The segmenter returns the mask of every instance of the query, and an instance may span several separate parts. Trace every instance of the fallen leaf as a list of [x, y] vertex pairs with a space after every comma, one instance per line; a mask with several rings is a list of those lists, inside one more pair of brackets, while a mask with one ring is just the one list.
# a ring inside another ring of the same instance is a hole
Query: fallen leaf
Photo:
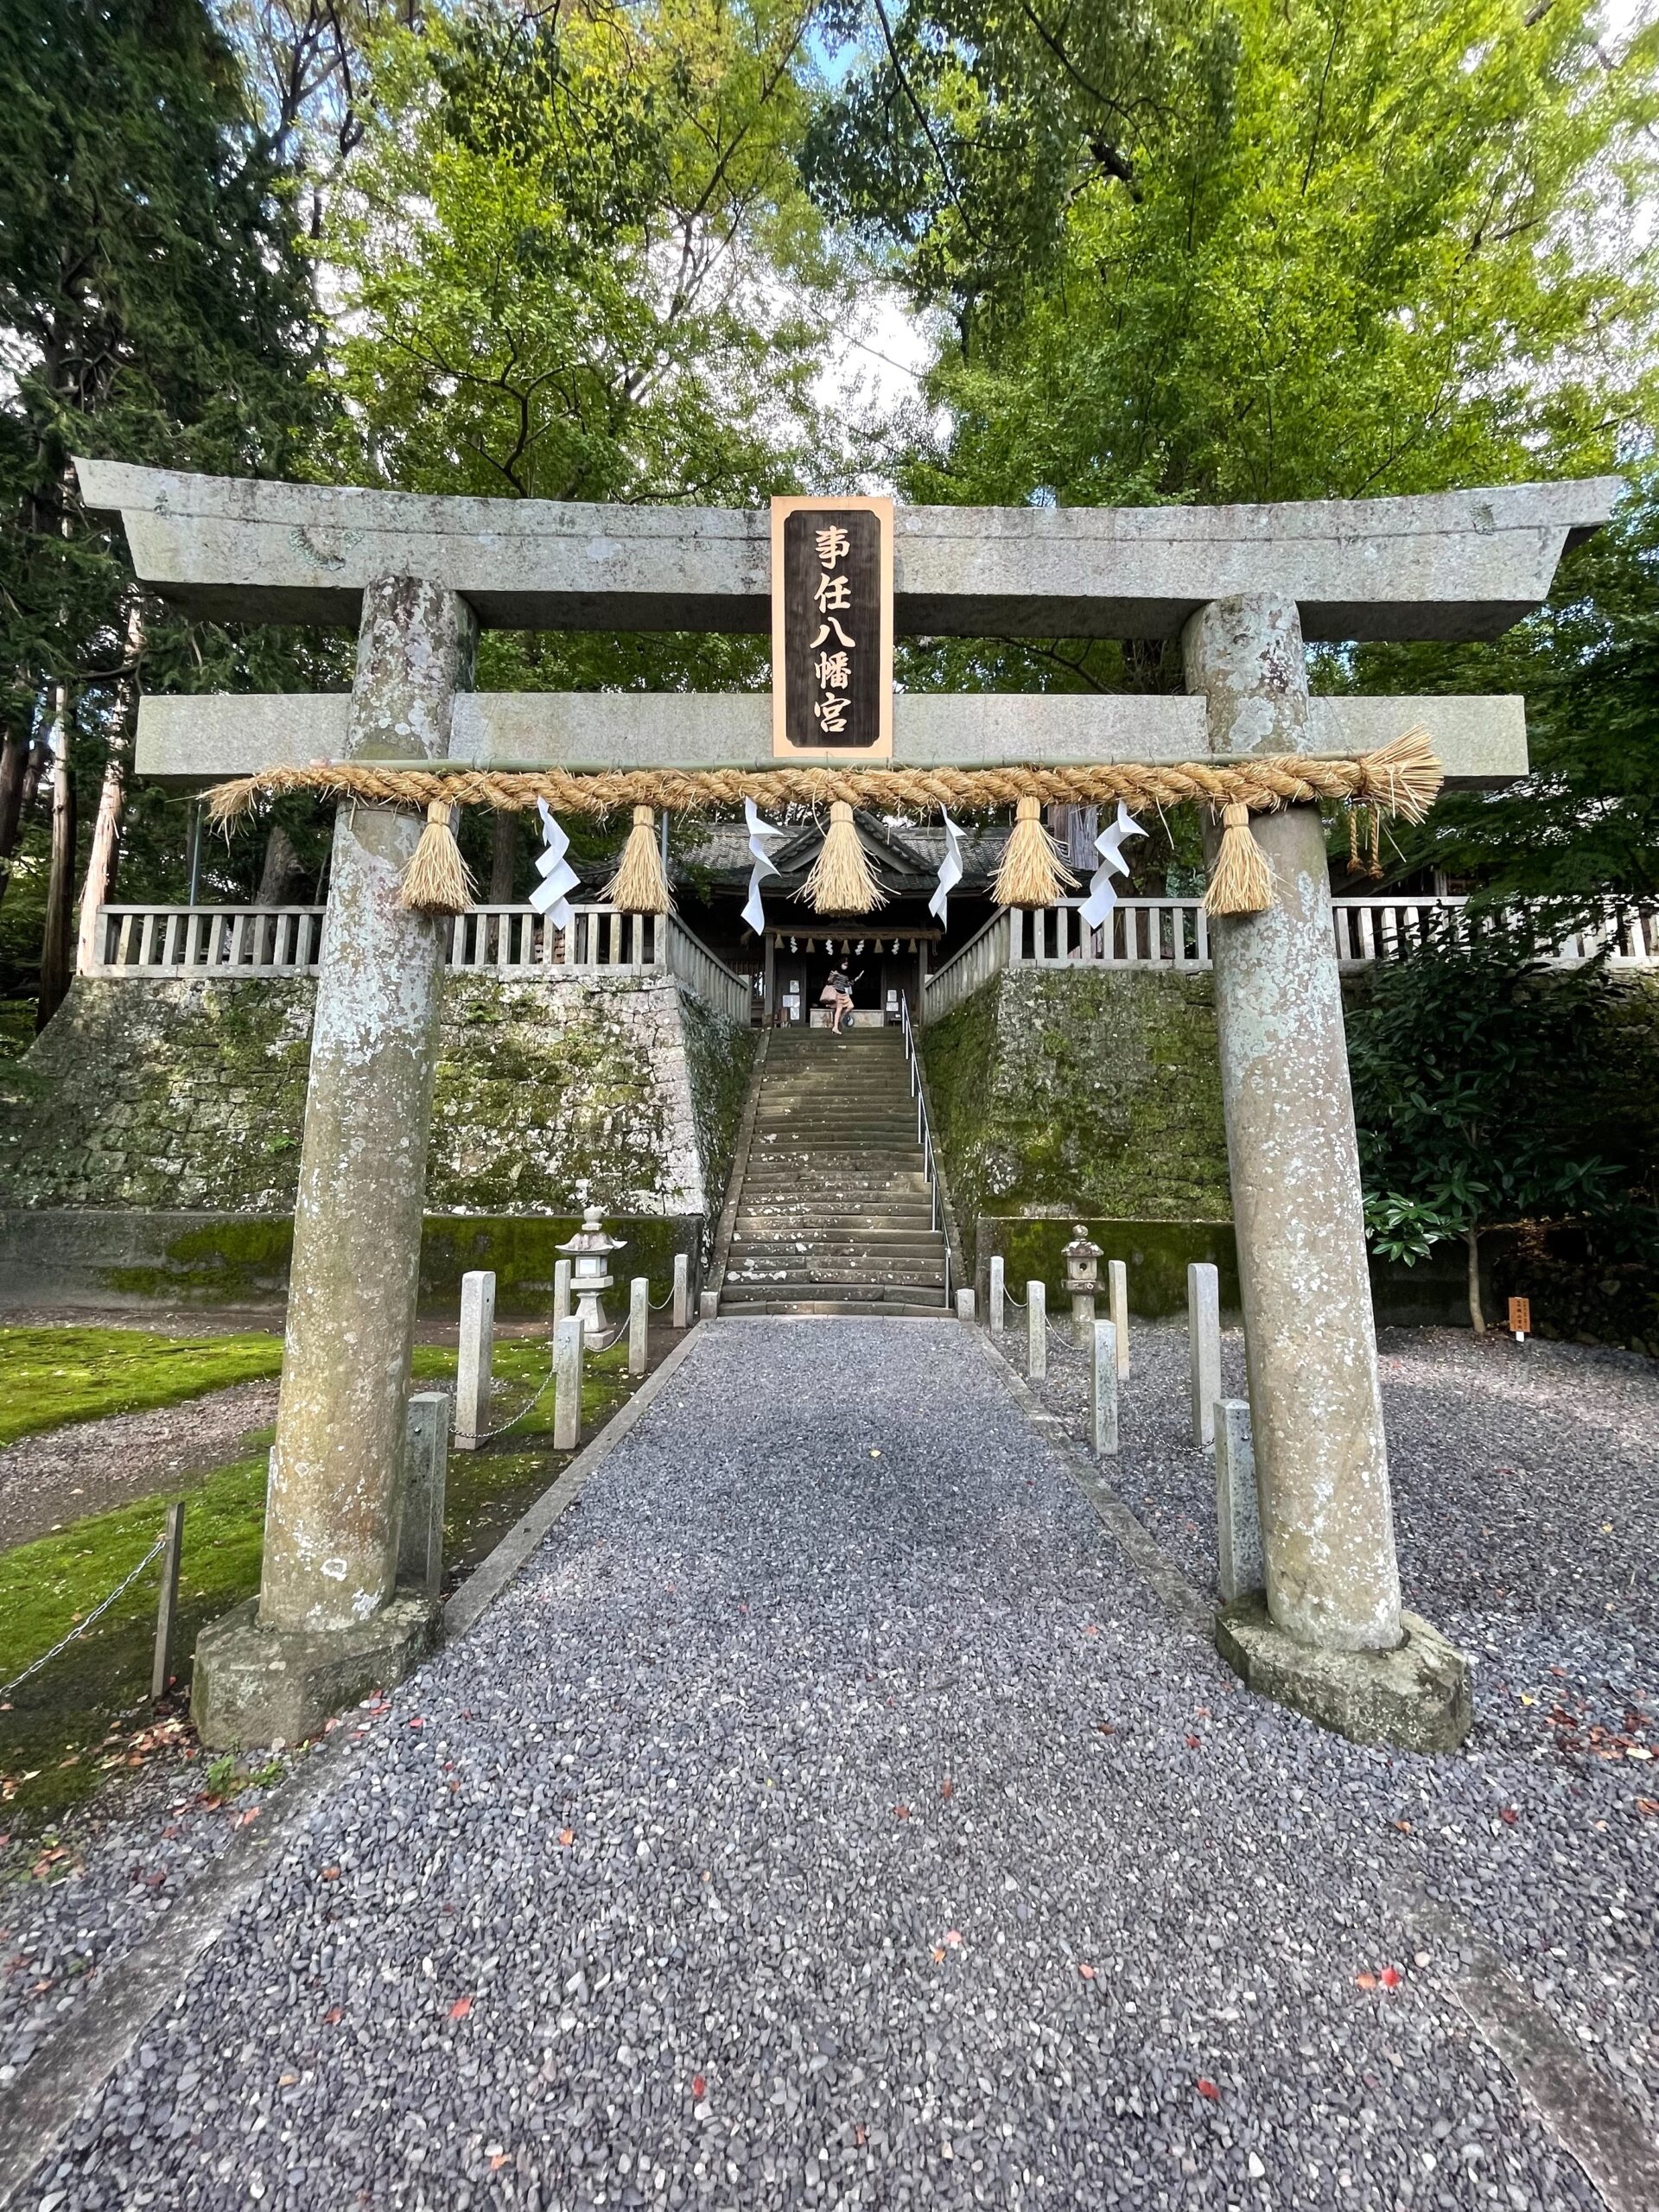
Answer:
[[1519, 1815], [1517, 1809], [1512, 1807], [1500, 1808], [1499, 1818], [1506, 1824], [1512, 1826], [1518, 1824]]
[[949, 1801], [954, 1796], [954, 1783], [949, 1777], [941, 1783], [940, 1794], [943, 1800]]
[[491, 2171], [496, 2171], [509, 2162], [510, 2154], [503, 2152], [493, 2156], [489, 2160]]
[[1096, 1731], [1104, 1736], [1110, 1736], [1116, 1732], [1114, 1725], [1102, 1721], [1097, 1721], [1095, 1725]]
[[1401, 1819], [1394, 1821], [1392, 1825], [1399, 1832], [1408, 1834], [1412, 1833], [1411, 1822], [1408, 1820]]
[[944, 1940], [947, 1946], [953, 1948], [961, 1948], [963, 1939], [959, 1930], [952, 1929], [947, 1930]]
[[1196, 2086], [1198, 2094], [1211, 2101], [1218, 2101], [1220, 2093], [1216, 2084], [1206, 2077], [1198, 2077]]
[[1095, 1977], [1096, 1971], [1093, 1966], [1088, 1963], [1080, 1963], [1078, 1968], [1080, 1977], [1086, 1980], [1092, 1980]]
[[1635, 1800], [1637, 1810], [1643, 1815], [1650, 1817], [1659, 1815], [1659, 1801], [1645, 1797], [1639, 1797]]
[[574, 1843], [574, 1831], [567, 1827], [558, 1831], [557, 1840], [560, 1846], [568, 1847]]
[[321, 1879], [327, 1881], [333, 1881], [340, 1878], [341, 1871], [339, 1866], [330, 1866], [321, 1869]]
[[330, 2025], [338, 2024], [342, 2017], [342, 2008], [335, 2005], [324, 2016], [324, 2023]]
[[935, 1964], [943, 1963], [946, 1955], [944, 1946], [935, 1946], [931, 1952], [931, 1958]]
[[1100, 1631], [1097, 1624], [1091, 1624], [1085, 1625], [1084, 1635], [1090, 1637], [1097, 1637]]
[[899, 1804], [894, 1807], [894, 1816], [899, 1820], [907, 1820], [910, 1816], [910, 1809], [906, 1804]]
[[1390, 1966], [1384, 1968], [1378, 1978], [1383, 1987], [1392, 1989], [1400, 1986], [1402, 1978], [1395, 1968]]
[[1185, 1739], [1186, 1747], [1195, 1749], [1199, 1748], [1201, 1745], [1201, 1739], [1198, 1735], [1188, 1734]]
[[693, 2076], [691, 2086], [694, 2099], [700, 2101], [703, 2099], [706, 2092], [706, 2078], [700, 2074]]
[[470, 1994], [457, 1999], [449, 2008], [449, 2016], [452, 2020], [463, 2018], [468, 2015], [472, 2010], [474, 2000]]

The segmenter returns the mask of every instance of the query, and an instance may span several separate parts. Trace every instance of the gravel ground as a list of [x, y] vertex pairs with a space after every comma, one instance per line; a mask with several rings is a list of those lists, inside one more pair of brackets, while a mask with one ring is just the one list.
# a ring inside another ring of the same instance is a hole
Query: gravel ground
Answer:
[[16, 2081], [46, 2036], [97, 1986], [99, 1974], [151, 1931], [269, 1794], [268, 1789], [246, 1789], [219, 1804], [207, 1801], [197, 1755], [181, 1759], [177, 1738], [194, 1745], [188, 1732], [162, 1725], [145, 1770], [113, 1782], [65, 1823], [60, 1842], [46, 1838], [0, 1854], [0, 2090]]
[[[1404, 1845], [1430, 1889], [1494, 1941], [1624, 2096], [1652, 2123], [1659, 2111], [1659, 1971], [1656, 1971], [1654, 1902], [1659, 1892], [1659, 1606], [1651, 1566], [1659, 1541], [1659, 1365], [1630, 1355], [1446, 1331], [1385, 1331], [1379, 1342], [1404, 1598], [1475, 1658], [1476, 1730], [1463, 1756], [1414, 1763], [1376, 1794], [1377, 1812], [1411, 1823]], [[1213, 1458], [1190, 1447], [1185, 1325], [1133, 1325], [1134, 1372], [1121, 1396], [1122, 1452], [1107, 1469], [1118, 1492], [1193, 1582], [1215, 1597], [1216, 1535]], [[1041, 1395], [1082, 1436], [1086, 1408], [1084, 1361], [1058, 1344]], [[1245, 1395], [1243, 1336], [1228, 1332], [1222, 1344], [1226, 1392]], [[1024, 1333], [1002, 1340], [1024, 1373]]]
[[76, 1521], [149, 1495], [180, 1473], [217, 1468], [238, 1456], [243, 1438], [275, 1421], [278, 1385], [274, 1379], [233, 1385], [177, 1405], [92, 1420], [26, 1437], [0, 1452], [0, 1550], [25, 1543]]
[[1411, 1855], [1382, 1814], [1414, 1807], [1425, 1765], [1356, 1750], [1239, 1691], [1209, 1648], [1171, 1626], [969, 1338], [952, 1323], [774, 1320], [716, 1324], [480, 1629], [361, 1718], [363, 1763], [294, 1836], [263, 1888], [41, 2175], [29, 2201], [53, 2212], [116, 2205], [786, 2205], [1596, 2206], [1445, 1990], [1435, 1956], [1406, 1950], [1391, 1902]]

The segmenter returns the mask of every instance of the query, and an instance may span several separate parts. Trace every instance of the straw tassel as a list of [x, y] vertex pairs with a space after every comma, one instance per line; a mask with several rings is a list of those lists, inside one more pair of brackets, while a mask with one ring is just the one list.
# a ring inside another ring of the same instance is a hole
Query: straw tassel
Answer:
[[831, 803], [830, 827], [817, 860], [798, 895], [818, 912], [829, 914], [855, 914], [871, 912], [887, 903], [886, 895], [876, 882], [854, 823], [854, 810], [849, 803], [838, 800]]
[[618, 870], [601, 896], [621, 912], [661, 914], [670, 912], [671, 899], [656, 834], [654, 810], [642, 804], [633, 808], [633, 823], [624, 848]]
[[992, 884], [993, 900], [1001, 906], [1034, 909], [1053, 906], [1064, 887], [1075, 887], [1077, 879], [1060, 859], [1058, 847], [1041, 821], [1041, 801], [1027, 796], [1017, 802], [1015, 824], [1002, 855]]
[[1358, 796], [1380, 803], [1381, 808], [1415, 824], [1423, 821], [1442, 786], [1445, 774], [1425, 727], [1417, 724], [1388, 746], [1362, 757], [1365, 779]]
[[434, 798], [427, 806], [427, 821], [414, 853], [403, 875], [398, 902], [406, 910], [428, 915], [454, 917], [471, 912], [475, 887], [460, 852], [453, 830], [458, 809], [448, 802]]
[[1232, 802], [1223, 808], [1223, 833], [1211, 871], [1205, 901], [1205, 911], [1212, 916], [1254, 913], [1266, 910], [1273, 902], [1272, 878], [1268, 866], [1249, 829], [1249, 809], [1241, 802]]

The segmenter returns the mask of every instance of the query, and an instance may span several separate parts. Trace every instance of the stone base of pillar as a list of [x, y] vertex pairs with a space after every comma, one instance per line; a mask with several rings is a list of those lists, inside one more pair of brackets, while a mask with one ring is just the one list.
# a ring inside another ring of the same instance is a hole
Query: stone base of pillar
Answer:
[[1454, 1751], [1467, 1737], [1472, 1719], [1470, 1663], [1464, 1655], [1427, 1621], [1408, 1612], [1401, 1615], [1405, 1640], [1393, 1653], [1359, 1653], [1317, 1649], [1300, 1643], [1270, 1620], [1264, 1595], [1255, 1591], [1223, 1607], [1217, 1618], [1218, 1653], [1252, 1691], [1279, 1702], [1356, 1743], [1423, 1752]]
[[327, 1719], [374, 1690], [390, 1687], [406, 1676], [436, 1646], [441, 1630], [442, 1608], [421, 1592], [401, 1588], [381, 1611], [359, 1625], [337, 1632], [281, 1631], [259, 1625], [257, 1599], [251, 1599], [203, 1630], [196, 1643], [191, 1701], [193, 1719], [202, 1743], [215, 1750], [237, 1750], [277, 1742], [296, 1743], [316, 1732]]

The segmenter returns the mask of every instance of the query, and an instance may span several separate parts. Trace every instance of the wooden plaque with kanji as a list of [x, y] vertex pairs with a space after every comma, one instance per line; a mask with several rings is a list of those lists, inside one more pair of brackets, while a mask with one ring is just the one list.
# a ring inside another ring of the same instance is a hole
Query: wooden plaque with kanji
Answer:
[[893, 587], [893, 512], [891, 500], [874, 497], [830, 500], [791, 497], [772, 501], [774, 756], [801, 760], [891, 759], [892, 752]]

